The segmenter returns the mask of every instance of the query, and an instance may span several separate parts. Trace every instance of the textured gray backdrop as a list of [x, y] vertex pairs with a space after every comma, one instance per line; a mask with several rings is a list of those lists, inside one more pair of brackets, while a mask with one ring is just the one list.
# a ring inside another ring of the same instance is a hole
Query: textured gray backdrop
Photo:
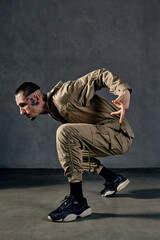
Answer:
[[[47, 116], [39, 116], [36, 121], [32, 122], [20, 115], [14, 100], [14, 90], [25, 81], [33, 81], [40, 85], [45, 93], [49, 91], [53, 85], [59, 81], [73, 80], [93, 70], [104, 67], [118, 75], [132, 86], [133, 91], [130, 108], [126, 115], [135, 133], [136, 138], [131, 149], [126, 155], [103, 158], [102, 161], [106, 166], [115, 168], [160, 167], [159, 155], [160, 157], [159, 144], [160, 129], [159, 104], [160, 82], [159, 78], [160, 60], [160, 0], [154, 0], [0, 0], [0, 99], [1, 105], [0, 124], [1, 128], [0, 149], [0, 167], [5, 168], [59, 168], [60, 164], [57, 157], [55, 135], [59, 123]], [[111, 99], [116, 97], [108, 93], [108, 89], [104, 89], [98, 93], [105, 97]]]

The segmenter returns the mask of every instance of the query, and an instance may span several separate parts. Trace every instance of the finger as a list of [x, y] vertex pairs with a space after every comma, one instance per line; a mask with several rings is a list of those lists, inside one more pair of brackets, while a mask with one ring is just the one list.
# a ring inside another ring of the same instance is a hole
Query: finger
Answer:
[[120, 97], [119, 95], [115, 100], [112, 101], [117, 102], [119, 102], [121, 98]]
[[121, 102], [116, 102], [112, 101], [114, 105], [115, 105], [119, 108], [121, 108], [122, 104]]
[[120, 120], [119, 122], [122, 123], [125, 113], [125, 109], [122, 107], [121, 111]]
[[120, 103], [120, 101], [114, 100], [112, 100], [112, 103]]
[[121, 114], [121, 110], [113, 112], [112, 111], [111, 115], [116, 115]]

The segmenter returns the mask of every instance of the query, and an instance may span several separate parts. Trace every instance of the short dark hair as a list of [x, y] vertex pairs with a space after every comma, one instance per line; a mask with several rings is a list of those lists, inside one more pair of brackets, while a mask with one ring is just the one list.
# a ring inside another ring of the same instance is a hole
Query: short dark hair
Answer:
[[15, 96], [16, 95], [21, 92], [23, 92], [23, 95], [26, 97], [30, 95], [32, 93], [41, 88], [36, 84], [32, 82], [24, 82], [23, 84], [19, 86], [15, 92]]

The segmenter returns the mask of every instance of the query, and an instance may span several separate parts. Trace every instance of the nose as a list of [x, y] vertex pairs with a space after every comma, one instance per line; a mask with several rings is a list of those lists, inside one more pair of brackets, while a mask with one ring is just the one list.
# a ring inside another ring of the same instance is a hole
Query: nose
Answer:
[[26, 111], [22, 108], [20, 108], [20, 115], [23, 115], [25, 112]]

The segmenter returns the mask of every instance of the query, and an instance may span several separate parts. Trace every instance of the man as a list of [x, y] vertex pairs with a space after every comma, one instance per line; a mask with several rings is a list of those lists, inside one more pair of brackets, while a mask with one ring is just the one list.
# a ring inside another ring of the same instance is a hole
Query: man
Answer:
[[[104, 167], [96, 157], [104, 157], [112, 155], [126, 153], [130, 148], [134, 135], [127, 121], [124, 117], [125, 111], [129, 108], [131, 88], [121, 79], [104, 68], [92, 72], [74, 81], [69, 81], [64, 83], [60, 82], [46, 95], [42, 93], [39, 86], [31, 82], [27, 82], [21, 85], [15, 92], [15, 100], [20, 109], [20, 114], [27, 116], [30, 120], [34, 120], [39, 114], [48, 114], [63, 124], [57, 129], [57, 148], [59, 160], [62, 166], [70, 184], [70, 192], [69, 196], [65, 198], [63, 203], [54, 211], [49, 214], [48, 218], [54, 221], [70, 221], [74, 220], [78, 217], [85, 217], [91, 214], [91, 209], [88, 205], [86, 198], [84, 198], [82, 190], [82, 177], [83, 171], [88, 171], [99, 174], [105, 179], [104, 189], [101, 191], [101, 195], [106, 197], [114, 194], [127, 186], [129, 180], [121, 176], [116, 174]], [[110, 92], [119, 96], [112, 103], [107, 101], [94, 93], [103, 87], [110, 88]]]

